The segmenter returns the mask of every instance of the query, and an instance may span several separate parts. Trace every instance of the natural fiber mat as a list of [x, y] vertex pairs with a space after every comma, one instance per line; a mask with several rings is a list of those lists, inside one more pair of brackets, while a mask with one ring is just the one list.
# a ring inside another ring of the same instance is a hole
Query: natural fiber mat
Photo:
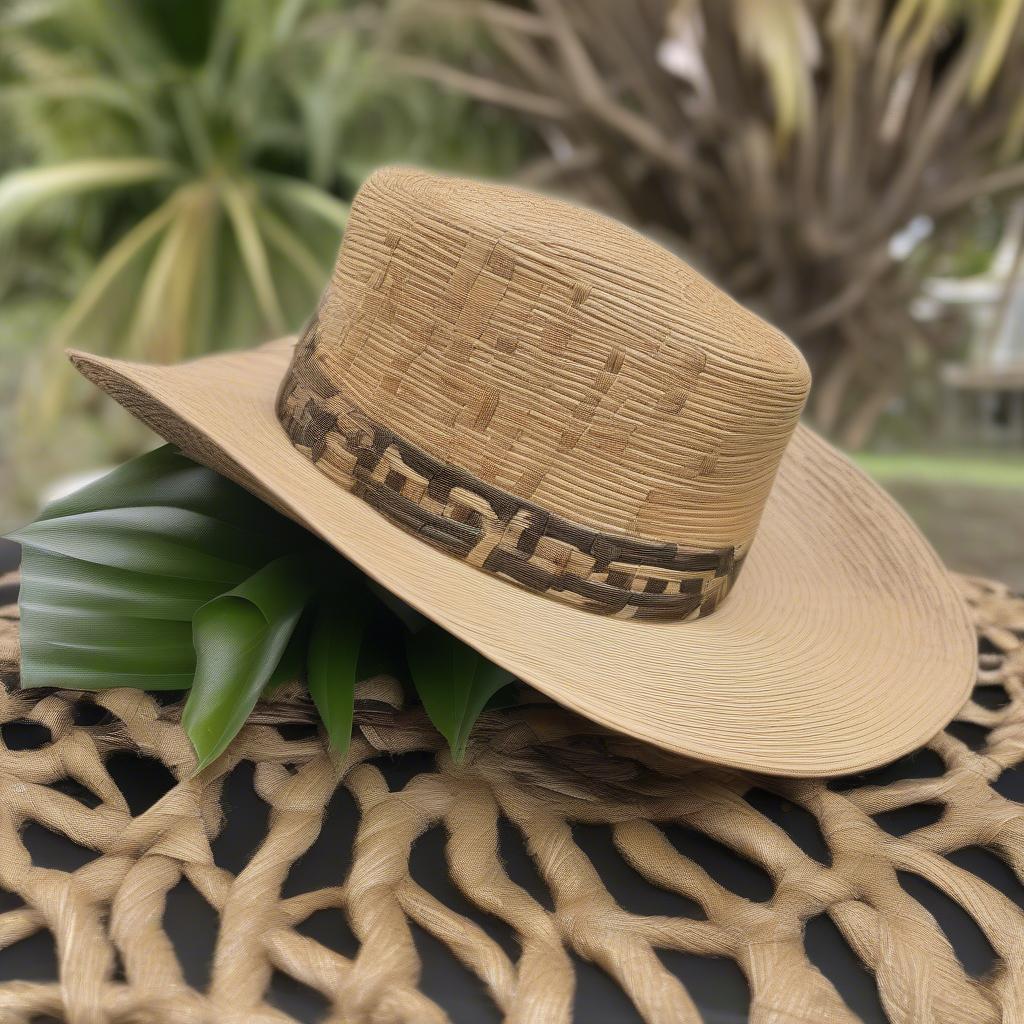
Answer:
[[[180, 707], [128, 689], [91, 694], [17, 691], [16, 609], [3, 609], [0, 658], [8, 689], [0, 697], [0, 732], [25, 719], [44, 737], [35, 749], [0, 749], [0, 887], [10, 895], [0, 916], [0, 953], [42, 930], [53, 937], [60, 978], [0, 984], [0, 1022], [15, 1024], [45, 1017], [77, 1024], [283, 1022], [294, 1019], [272, 1003], [273, 980], [283, 975], [322, 994], [324, 1020], [342, 1024], [448, 1020], [420, 969], [420, 936], [429, 935], [472, 973], [495, 1006], [493, 1019], [554, 1024], [572, 1018], [575, 973], [600, 965], [649, 1023], [700, 1021], [693, 998], [669, 966], [674, 952], [732, 961], [747, 980], [752, 1022], [848, 1022], [858, 1016], [819, 967], [807, 938], [815, 921], [827, 920], [873, 976], [881, 1007], [896, 1023], [1024, 1021], [1024, 807], [1000, 793], [1024, 756], [1024, 602], [993, 583], [964, 580], [980, 635], [978, 688], [953, 727], [892, 769], [831, 783], [766, 779], [698, 765], [615, 736], [552, 706], [521, 706], [482, 717], [464, 766], [454, 766], [420, 712], [400, 709], [400, 686], [382, 677], [361, 686], [357, 734], [344, 766], [333, 765], [313, 727], [312, 711], [297, 691], [261, 707], [222, 760], [195, 780], [189, 743], [177, 724]], [[252, 761], [255, 790], [268, 807], [263, 838], [247, 861], [226, 865], [212, 852], [233, 818], [222, 809], [222, 790], [241, 761]], [[191, 886], [197, 941], [205, 918], [216, 924], [208, 983], [201, 992], [187, 982], [167, 925], [174, 901]], [[992, 948], [991, 966], [975, 977], [908, 878], [966, 912]], [[151, 807], [134, 815], [111, 765], [132, 752], [160, 761], [179, 780]], [[317, 843], [325, 811], [349, 793], [359, 809], [349, 849], [328, 850], [309, 892], [291, 869]], [[600, 874], [578, 840], [590, 826], [608, 826], [621, 871], [638, 873], [657, 894], [639, 909], [620, 906], [621, 881]], [[444, 830], [451, 884], [440, 896], [419, 885], [410, 869], [417, 841]], [[41, 828], [93, 853], [76, 871], [34, 864], [27, 835]], [[381, 769], [381, 755], [419, 752], [425, 769], [391, 792]], [[740, 859], [764, 881], [763, 892], [741, 894], [718, 880], [717, 863]], [[510, 830], [523, 843], [545, 893], [515, 880], [503, 838]], [[970, 869], [959, 853], [982, 847], [1011, 881], [998, 889]], [[341, 953], [307, 922], [329, 910], [352, 945]], [[913, 831], [895, 835], [890, 821], [899, 809], [912, 809]], [[698, 838], [711, 856], [697, 856], [678, 836]], [[789, 822], [811, 824], [811, 841]]]

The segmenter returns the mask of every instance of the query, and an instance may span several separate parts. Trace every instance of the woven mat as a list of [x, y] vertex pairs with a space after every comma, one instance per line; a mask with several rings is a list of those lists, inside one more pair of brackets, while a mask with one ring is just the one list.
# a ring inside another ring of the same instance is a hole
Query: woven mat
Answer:
[[[294, 1019], [271, 1003], [271, 979], [282, 974], [321, 993], [331, 1024], [445, 1021], [446, 1013], [424, 993], [414, 932], [432, 935], [477, 978], [505, 1020], [551, 1024], [571, 1020], [575, 974], [585, 960], [601, 965], [649, 1023], [701, 1021], [692, 997], [666, 964], [670, 950], [732, 960], [747, 980], [753, 1022], [850, 1022], [859, 1018], [805, 951], [806, 924], [825, 914], [875, 979], [881, 1005], [892, 1022], [1024, 1022], [1024, 914], [1016, 902], [956, 861], [955, 851], [983, 847], [1024, 880], [1024, 806], [1000, 795], [1001, 777], [1024, 759], [1024, 602], [993, 583], [964, 579], [980, 635], [979, 685], [954, 726], [897, 769], [832, 784], [759, 778], [687, 762], [606, 732], [553, 706], [522, 706], [482, 717], [465, 765], [454, 766], [419, 711], [400, 708], [401, 687], [383, 676], [362, 684], [352, 751], [343, 766], [333, 765], [312, 727], [312, 710], [297, 689], [259, 708], [227, 754], [198, 780], [188, 778], [193, 756], [178, 723], [180, 705], [127, 689], [88, 694], [17, 691], [16, 608], [0, 609], [0, 727], [24, 719], [44, 726], [49, 738], [34, 749], [0, 749], [0, 888], [14, 895], [0, 918], [0, 951], [44, 929], [54, 938], [61, 980], [0, 984], [0, 1022], [18, 1024], [43, 1016], [75, 1023], [281, 1024]], [[217, 864], [210, 846], [230, 823], [221, 806], [225, 782], [241, 761], [253, 761], [255, 789], [270, 808], [259, 848], [235, 872]], [[330, 885], [286, 897], [281, 891], [292, 866], [316, 842], [325, 811], [340, 784], [358, 804], [359, 825]], [[184, 878], [219, 920], [208, 984], [201, 992], [187, 984], [165, 924], [167, 903]], [[620, 861], [664, 893], [657, 917], [622, 908], [577, 840], [580, 824], [609, 826]], [[979, 978], [966, 971], [937, 920], [901, 883], [909, 874], [933, 886], [970, 915], [994, 951], [994, 965]], [[156, 803], [135, 817], [109, 768], [112, 757], [129, 750], [160, 760], [179, 781]], [[670, 838], [681, 827], [759, 868], [770, 882], [769, 899], [746, 898], [716, 880], [714, 859], [687, 857]], [[463, 895], [462, 913], [416, 883], [409, 869], [417, 838], [439, 825], [446, 831], [450, 879]], [[34, 864], [25, 843], [26, 826], [58, 833], [97, 856], [70, 873]], [[498, 836], [511, 826], [521, 837], [550, 899], [541, 900], [512, 879]], [[342, 913], [356, 944], [346, 956], [313, 938], [303, 924], [326, 909]], [[431, 767], [392, 793], [379, 767], [380, 754], [431, 753]], [[769, 796], [821, 830], [819, 848], [796, 842], [765, 801]], [[902, 836], [883, 828], [890, 811], [931, 806], [930, 822]], [[501, 921], [515, 938], [512, 952], [478, 921]], [[922, 758], [939, 765], [936, 774], [921, 776]]]

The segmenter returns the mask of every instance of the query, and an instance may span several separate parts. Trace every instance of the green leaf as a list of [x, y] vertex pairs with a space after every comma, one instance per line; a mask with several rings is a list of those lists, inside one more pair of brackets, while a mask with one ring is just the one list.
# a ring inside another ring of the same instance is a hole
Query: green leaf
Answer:
[[307, 685], [326, 729], [332, 750], [340, 759], [347, 753], [352, 729], [354, 694], [359, 656], [368, 618], [368, 610], [364, 595], [360, 589], [344, 597], [332, 596], [321, 603], [314, 616], [307, 655]]
[[481, 711], [513, 677], [427, 621], [394, 596], [371, 583], [380, 604], [365, 589], [366, 580], [349, 562], [238, 486], [192, 462], [168, 446], [139, 457], [87, 487], [48, 506], [37, 520], [14, 535], [24, 546], [21, 595], [22, 685], [96, 689], [128, 685], [150, 690], [192, 688], [182, 719], [202, 768], [219, 756], [241, 727], [262, 692], [298, 674], [305, 656], [309, 688], [336, 753], [344, 754], [350, 741], [354, 687], [359, 670], [395, 651], [396, 615], [408, 627], [408, 664], [429, 716], [447, 738], [456, 759], [462, 759], [470, 730]]
[[199, 757], [198, 772], [217, 758], [235, 736], [275, 672], [315, 586], [309, 558], [305, 553], [278, 558], [230, 591], [205, 604], [193, 617], [193, 641], [196, 653], [196, 676], [181, 720]]
[[299, 539], [309, 539], [306, 531], [281, 516], [247, 491], [213, 471], [192, 461], [171, 445], [164, 445], [125, 463], [93, 483], [46, 506], [36, 522], [98, 510], [164, 505], [209, 515], [255, 537], [272, 534], [294, 545]]
[[265, 206], [256, 210], [259, 224], [269, 242], [314, 289], [322, 289], [330, 273], [329, 263], [321, 259], [308, 246], [299, 234], [291, 229], [286, 222], [280, 219]]
[[12, 535], [23, 544], [21, 603], [22, 687], [49, 686], [93, 690], [132, 685], [149, 690], [184, 689], [191, 686], [195, 664], [191, 623], [196, 611], [276, 558], [311, 544], [309, 535], [239, 487], [166, 446], [131, 461], [87, 487], [46, 507], [37, 521]]
[[103, 689], [128, 685], [151, 690], [183, 689], [190, 685], [194, 666], [189, 615], [219, 589], [203, 581], [173, 580], [157, 599], [148, 602], [145, 591], [137, 591], [137, 601], [132, 599], [134, 574], [79, 561], [27, 546], [23, 550], [21, 599], [21, 687], [30, 688], [51, 686], [72, 689]]
[[348, 218], [349, 206], [329, 193], [303, 180], [282, 175], [266, 173], [259, 176], [261, 183], [277, 196], [281, 202], [309, 212], [340, 230], [344, 230]]
[[447, 740], [456, 762], [462, 761], [471, 729], [490, 698], [514, 679], [513, 675], [484, 658], [471, 648], [437, 626], [430, 625], [408, 639], [407, 652], [412, 677], [430, 719]]
[[266, 248], [254, 214], [252, 200], [246, 189], [230, 181], [226, 181], [222, 187], [223, 201], [233, 228], [237, 246], [257, 302], [268, 325], [275, 335], [285, 334], [286, 322], [268, 259]]
[[170, 178], [177, 172], [176, 166], [167, 160], [144, 157], [115, 157], [100, 159], [84, 159], [63, 164], [13, 171], [0, 178], [0, 222], [14, 217], [38, 203], [99, 188], [112, 188]]
[[63, 350], [87, 318], [97, 307], [108, 291], [122, 276], [130, 265], [173, 220], [178, 211], [178, 192], [131, 228], [106, 251], [61, 317], [50, 340], [50, 348]]
[[222, 583], [228, 586], [260, 564], [260, 559], [247, 543], [249, 538], [211, 516], [183, 509], [159, 506], [98, 510], [36, 522], [13, 535], [13, 539], [53, 553], [114, 568], [160, 576], [175, 577], [180, 574], [183, 559], [188, 560], [188, 577]]
[[275, 692], [285, 683], [296, 680], [304, 674], [309, 632], [309, 617], [308, 608], [301, 617], [288, 642], [282, 655], [261, 694], [261, 699], [273, 699]]

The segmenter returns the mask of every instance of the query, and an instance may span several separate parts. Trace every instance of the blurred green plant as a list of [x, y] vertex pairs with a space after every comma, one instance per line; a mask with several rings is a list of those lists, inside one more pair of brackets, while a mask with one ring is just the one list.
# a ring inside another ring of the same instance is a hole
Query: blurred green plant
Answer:
[[[74, 336], [133, 357], [169, 360], [284, 332], [304, 315], [322, 284], [347, 213], [336, 193], [347, 188], [335, 158], [340, 124], [373, 82], [370, 55], [358, 49], [354, 30], [336, 29], [329, 48], [310, 27], [320, 7], [305, 3], [182, 0], [172, 6], [155, 0], [68, 0], [43, 4], [16, 2], [4, 9], [0, 38], [9, 79], [1, 99], [13, 115], [15, 131], [43, 165], [11, 170], [0, 180], [0, 231], [49, 218], [57, 233], [68, 231], [101, 256], [78, 287], [49, 341], [56, 353]], [[53, 417], [60, 392], [51, 365], [31, 392], [32, 414], [37, 426]]]
[[[40, 479], [71, 468], [82, 455], [73, 436], [86, 418], [90, 461], [136, 453], [143, 435], [119, 417], [88, 406], [88, 417], [73, 417], [72, 410], [94, 399], [69, 375], [61, 352], [69, 343], [130, 358], [170, 361], [216, 349], [246, 346], [296, 328], [310, 312], [327, 277], [355, 186], [376, 163], [399, 160], [498, 176], [519, 163], [528, 133], [501, 111], [444, 90], [390, 78], [376, 43], [393, 4], [352, 0], [10, 0], [0, 6], [0, 124], [8, 142], [0, 156], [0, 293], [9, 336], [30, 319], [33, 333], [10, 346], [24, 354], [19, 418], [0, 425], [27, 505]], [[42, 297], [59, 313], [48, 326], [14, 312], [28, 300], [38, 309]], [[54, 445], [58, 416], [62, 441]], [[476, 45], [469, 35], [458, 46]]]

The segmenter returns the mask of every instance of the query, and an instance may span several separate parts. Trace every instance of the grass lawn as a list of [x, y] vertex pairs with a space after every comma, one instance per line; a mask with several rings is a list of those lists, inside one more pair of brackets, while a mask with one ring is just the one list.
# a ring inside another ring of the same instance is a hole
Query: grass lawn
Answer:
[[916, 454], [870, 454], [857, 456], [855, 461], [894, 495], [916, 522], [952, 570], [998, 578], [1024, 592], [1024, 455]]
[[972, 454], [968, 453], [944, 454], [901, 453], [863, 454], [855, 455], [855, 461], [867, 472], [880, 481], [894, 480], [941, 483], [989, 488], [1007, 488], [1024, 490], [1024, 451], [1015, 455]]

